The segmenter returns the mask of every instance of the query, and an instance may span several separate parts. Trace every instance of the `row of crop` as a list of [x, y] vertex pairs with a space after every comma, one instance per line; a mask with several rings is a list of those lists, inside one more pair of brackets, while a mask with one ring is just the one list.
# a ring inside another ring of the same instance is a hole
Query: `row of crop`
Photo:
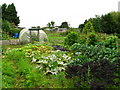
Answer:
[[[29, 44], [21, 48], [7, 50], [5, 54], [7, 59], [15, 62], [17, 69], [16, 73], [14, 74], [18, 77], [15, 77], [16, 84], [11, 87], [36, 87], [40, 88], [43, 87], [48, 88], [52, 87], [53, 88], [57, 87], [61, 88], [63, 87], [72, 88], [76, 87], [87, 88], [111, 87], [115, 88], [120, 86], [120, 82], [119, 78], [120, 74], [120, 54], [117, 49], [117, 36], [103, 37], [103, 41], [101, 37], [100, 38], [99, 36], [100, 40], [97, 39], [98, 35], [91, 33], [86, 39], [82, 41], [82, 38], [79, 42], [77, 34], [73, 33], [69, 33], [65, 39], [65, 46], [67, 51], [54, 50], [51, 46], [48, 46], [51, 44], [47, 43], [39, 44], [40, 43], [33, 44]], [[3, 73], [4, 76], [7, 73]], [[76, 37], [75, 39], [74, 41], [74, 37]]]
[[[77, 44], [72, 45], [70, 51], [71, 52], [63, 52], [58, 50], [54, 51], [52, 47], [47, 45], [33, 44], [28, 45], [21, 48], [15, 49], [10, 50], [6, 51], [7, 59], [15, 61], [18, 68], [17, 72], [19, 76], [19, 78], [18, 78], [16, 87], [49, 87], [53, 86], [51, 84], [56, 85], [52, 87], [56, 87], [65, 87], [69, 87], [68, 84], [68, 82], [70, 83], [69, 85], [72, 87], [81, 87], [86, 88], [84, 87], [89, 87], [96, 86], [93, 84], [96, 84], [92, 82], [97, 82], [98, 84], [96, 87], [105, 83], [106, 86], [111, 85], [115, 85], [113, 84], [113, 80], [117, 80], [115, 86], [116, 88], [120, 83], [119, 84], [119, 79], [118, 77], [120, 73], [119, 68], [120, 65], [119, 65], [120, 55], [118, 51], [114, 48], [107, 48], [103, 45], [94, 45], [96, 46], [83, 44], [75, 43]], [[106, 77], [110, 78], [111, 81], [112, 79], [111, 83], [108, 83], [110, 81], [101, 82], [105, 77], [107, 81], [107, 79]], [[115, 75], [116, 79], [112, 78], [113, 77], [115, 76], [110, 73], [116, 74]], [[52, 83], [56, 80], [58, 82], [54, 83]], [[66, 79], [66, 78], [70, 78], [69, 77], [73, 79]], [[105, 74], [105, 76], [102, 76], [102, 74]], [[59, 85], [57, 84], [55, 83], [59, 83]], [[66, 73], [63, 72], [66, 71]], [[98, 75], [98, 76], [95, 75], [99, 74]], [[48, 81], [51, 80], [51, 82]], [[113, 71], [115, 70], [116, 72]], [[70, 82], [69, 81], [71, 81], [71, 84]], [[113, 69], [112, 67], [113, 65]], [[86, 80], [87, 78], [87, 82]]]
[[65, 45], [68, 45], [70, 52], [73, 53], [72, 59], [73, 58], [71, 63], [70, 63], [66, 69], [66, 74], [67, 72], [66, 78], [72, 78], [77, 77], [76, 83], [74, 83], [75, 87], [80, 88], [116, 88], [120, 88], [120, 54], [118, 50], [118, 40], [117, 36], [108, 36], [102, 37], [104, 36], [98, 37], [100, 35], [98, 35], [94, 33], [90, 33], [85, 36], [84, 37], [79, 39], [77, 34], [73, 32], [68, 34], [65, 40]]
[[[65, 69], [64, 65], [67, 61], [66, 60], [67, 58], [64, 52], [56, 52], [52, 49], [53, 48], [48, 46], [36, 44], [34, 45], [28, 45], [21, 48], [10, 49], [6, 51], [5, 56], [5, 57], [3, 60], [3, 65], [2, 72], [3, 70], [2, 76], [3, 74], [3, 80], [2, 78], [3, 83], [2, 87], [5, 88], [51, 88], [60, 88], [65, 87], [63, 88], [68, 88], [69, 86], [73, 88], [74, 86], [73, 81], [70, 79], [66, 79], [65, 77], [65, 73], [60, 71]], [[57, 62], [58, 58], [59, 59], [61, 58], [61, 60]], [[61, 57], [62, 55], [64, 59], [65, 59], [64, 61]], [[14, 64], [10, 64], [11, 61]], [[40, 67], [41, 65], [42, 67], [42, 68]], [[6, 63], [8, 64], [5, 64]], [[8, 75], [9, 74], [11, 75]], [[10, 78], [7, 78], [8, 77]], [[11, 79], [12, 78], [14, 79]]]

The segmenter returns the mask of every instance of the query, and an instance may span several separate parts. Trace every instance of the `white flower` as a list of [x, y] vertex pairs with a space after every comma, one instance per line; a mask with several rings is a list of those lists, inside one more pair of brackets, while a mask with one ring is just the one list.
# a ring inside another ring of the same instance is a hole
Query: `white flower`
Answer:
[[36, 62], [37, 58], [36, 60], [33, 56], [32, 61], [32, 62]]
[[64, 70], [66, 69], [63, 67], [58, 67], [58, 69], [59, 71]]
[[68, 56], [64, 54], [63, 55], [62, 57], [66, 59]]
[[61, 58], [58, 59], [61, 60]]
[[68, 57], [68, 60], [72, 58], [70, 57]]
[[56, 72], [50, 72], [55, 75], [58, 73]]
[[44, 60], [43, 63], [48, 63], [48, 61]]
[[44, 64], [49, 62], [45, 60], [43, 61], [39, 61], [36, 63], [44, 63]]
[[58, 64], [63, 64], [63, 62], [62, 61], [58, 61], [57, 60]]
[[75, 53], [76, 55], [83, 54], [81, 52], [77, 52]]
[[66, 66], [68, 64], [64, 63], [63, 65]]
[[56, 50], [56, 52], [59, 52], [61, 50]]
[[40, 58], [47, 59], [49, 58], [47, 57], [43, 57], [43, 56]]
[[42, 63], [44, 61], [39, 61], [36, 63]]
[[36, 68], [39, 68], [40, 66], [41, 65], [37, 65]]
[[51, 58], [50, 56], [50, 60], [53, 60], [52, 56]]

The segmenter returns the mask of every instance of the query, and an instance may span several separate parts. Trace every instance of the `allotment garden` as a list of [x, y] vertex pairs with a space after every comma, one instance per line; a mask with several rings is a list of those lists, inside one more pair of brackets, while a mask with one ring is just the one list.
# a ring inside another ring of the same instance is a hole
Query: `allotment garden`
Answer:
[[118, 46], [119, 39], [118, 37], [114, 35], [110, 35], [103, 33], [95, 33], [95, 32], [84, 34], [77, 31], [65, 32], [61, 33], [52, 31], [45, 31], [48, 36], [48, 41], [41, 44], [38, 42], [30, 43], [22, 45], [5, 45], [3, 46], [2, 59], [2, 87], [5, 88], [120, 88], [120, 57], [119, 44]]
[[[2, 7], [2, 18], [0, 18], [0, 22], [2, 22], [2, 27], [0, 33], [0, 42], [3, 40], [7, 40], [7, 41], [12, 39], [16, 40], [19, 38], [13, 36], [15, 33], [20, 34], [21, 40], [22, 43], [17, 45], [2, 45], [2, 49], [0, 48], [1, 51], [0, 56], [2, 63], [0, 61], [0, 70], [2, 73], [2, 88], [48, 88], [46, 89], [53, 88], [72, 88], [87, 89], [85, 88], [92, 89], [102, 89], [102, 88], [115, 90], [120, 88], [120, 12], [111, 12], [107, 14], [99, 16], [97, 14], [95, 18], [91, 18], [87, 20], [77, 28], [70, 27], [66, 21], [61, 24], [60, 26], [56, 26], [54, 21], [49, 22], [46, 27], [39, 28], [41, 26], [33, 27], [38, 29], [38, 28], [43, 30], [42, 33], [34, 34], [39, 36], [39, 40], [44, 40], [44, 42], [39, 42], [32, 40], [35, 42], [29, 42], [31, 37], [29, 31], [25, 30], [21, 31], [23, 28], [18, 27], [19, 22], [20, 24], [19, 16], [17, 16], [17, 12], [15, 7], [13, 3], [9, 5], [3, 4]], [[59, 32], [62, 27], [64, 32]], [[24, 37], [24, 32], [26, 33]], [[55, 30], [59, 29], [59, 31]], [[1, 70], [1, 66], [2, 66], [2, 70]], [[1, 81], [0, 84], [1, 86]]]

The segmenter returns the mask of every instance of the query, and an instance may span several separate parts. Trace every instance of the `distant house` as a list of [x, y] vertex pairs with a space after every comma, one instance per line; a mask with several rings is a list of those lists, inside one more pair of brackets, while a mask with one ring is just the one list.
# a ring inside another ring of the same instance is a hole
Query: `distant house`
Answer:
[[47, 28], [44, 30], [51, 31], [53, 30], [49, 28]]
[[47, 28], [44, 30], [51, 31], [62, 32], [66, 32], [68, 30], [65, 28], [60, 28], [56, 26], [57, 27], [51, 28], [53, 29]]
[[68, 30], [65, 28], [59, 28], [58, 27], [57, 32], [66, 32]]

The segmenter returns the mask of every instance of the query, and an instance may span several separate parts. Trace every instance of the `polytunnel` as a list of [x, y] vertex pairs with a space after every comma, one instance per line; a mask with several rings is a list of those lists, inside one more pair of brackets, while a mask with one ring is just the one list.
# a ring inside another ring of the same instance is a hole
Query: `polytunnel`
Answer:
[[33, 41], [37, 41], [41, 43], [44, 42], [46, 42], [48, 39], [47, 35], [44, 31], [39, 29], [33, 29], [35, 28], [31, 29], [25, 29], [21, 30], [20, 34], [19, 35], [19, 42], [22, 44], [29, 43]]

